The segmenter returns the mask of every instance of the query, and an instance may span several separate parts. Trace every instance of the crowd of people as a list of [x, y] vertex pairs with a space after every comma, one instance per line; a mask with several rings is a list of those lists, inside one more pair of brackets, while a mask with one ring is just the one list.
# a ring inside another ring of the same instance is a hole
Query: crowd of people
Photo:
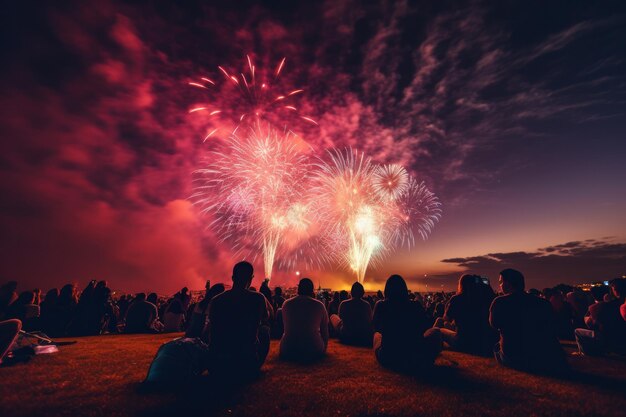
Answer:
[[182, 380], [206, 371], [231, 376], [252, 375], [260, 369], [268, 354], [271, 338], [280, 339], [279, 354], [281, 359], [302, 362], [313, 362], [326, 354], [329, 338], [335, 337], [343, 344], [370, 347], [380, 365], [405, 372], [413, 372], [429, 368], [444, 347], [477, 355], [492, 356], [502, 365], [532, 372], [560, 372], [567, 369], [567, 361], [559, 339], [577, 340], [580, 355], [626, 354], [626, 278], [611, 280], [610, 285], [593, 287], [590, 292], [563, 285], [542, 290], [526, 290], [524, 275], [515, 269], [504, 269], [499, 276], [500, 293], [496, 295], [487, 279], [477, 275], [466, 274], [460, 277], [456, 293], [423, 294], [409, 291], [405, 280], [399, 275], [390, 275], [383, 290], [367, 296], [361, 283], [354, 283], [350, 292], [315, 291], [313, 282], [307, 277], [299, 281], [296, 294], [287, 294], [279, 286], [271, 290], [268, 279], [257, 290], [251, 286], [255, 271], [249, 262], [240, 262], [233, 268], [232, 289], [226, 290], [224, 284], [207, 285], [203, 297], [194, 301], [186, 287], [169, 298], [158, 297], [156, 293], [115, 297], [105, 281], [91, 281], [79, 295], [73, 284], [48, 291], [43, 299], [39, 290], [27, 291], [17, 294], [17, 283], [10, 282], [0, 287], [0, 358], [6, 353], [21, 329], [42, 332], [51, 337], [123, 333], [185, 332], [185, 336], [164, 344], [157, 353], [148, 373], [148, 381]]

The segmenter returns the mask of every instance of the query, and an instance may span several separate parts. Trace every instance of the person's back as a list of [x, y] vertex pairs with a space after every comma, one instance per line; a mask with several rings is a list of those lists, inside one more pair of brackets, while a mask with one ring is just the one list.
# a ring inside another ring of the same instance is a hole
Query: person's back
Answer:
[[620, 310], [622, 302], [619, 298], [611, 301], [598, 303], [595, 310], [596, 317], [594, 326], [598, 333], [601, 341], [609, 350], [621, 353], [626, 351], [626, 321], [622, 318]]
[[300, 360], [304, 361], [316, 359], [325, 353], [328, 340], [328, 315], [322, 302], [313, 298], [313, 282], [309, 279], [305, 278], [300, 281], [298, 292], [299, 295], [284, 302], [282, 309], [282, 316], [284, 327], [284, 333], [280, 345], [280, 356], [285, 359]]
[[137, 299], [131, 303], [127, 311], [126, 316], [125, 333], [144, 333], [153, 331], [152, 325], [154, 321], [158, 316], [157, 309], [155, 305], [145, 300], [145, 294], [139, 294]]
[[475, 289], [473, 293], [464, 292], [456, 295], [451, 298], [446, 309], [444, 316], [447, 319], [453, 321], [456, 326], [456, 330], [454, 348], [463, 351], [479, 354], [491, 354], [492, 348], [495, 341], [495, 333], [489, 325], [489, 309], [493, 298], [479, 293], [479, 289]]
[[269, 349], [269, 329], [260, 329], [262, 321], [267, 319], [268, 315], [265, 298], [262, 294], [248, 289], [253, 277], [253, 270], [252, 265], [246, 262], [240, 262], [233, 268], [233, 288], [216, 296], [211, 300], [209, 308], [210, 342], [209, 344], [214, 371], [221, 372], [239, 371], [246, 372], [258, 370], [264, 361]]
[[352, 298], [341, 303], [339, 307], [339, 316], [342, 321], [342, 326], [340, 334], [340, 340], [345, 343], [361, 345], [371, 345], [372, 341], [372, 310], [370, 304], [361, 298]]
[[374, 309], [373, 320], [374, 332], [374, 350], [377, 360], [383, 365], [403, 371], [411, 372], [432, 365], [436, 357], [441, 350], [441, 335], [438, 329], [429, 329], [429, 321], [423, 308], [420, 303], [409, 300], [406, 283], [400, 275], [392, 275], [387, 281], [385, 288], [385, 299], [377, 302]]
[[555, 319], [551, 304], [547, 301], [524, 292], [524, 279], [522, 274], [514, 270], [505, 270], [501, 272], [502, 285], [505, 295], [495, 298], [490, 309], [490, 324], [500, 332], [500, 340], [499, 349], [496, 353], [496, 358], [505, 365], [532, 371], [546, 371], [563, 369], [566, 365], [564, 353], [556, 336]]

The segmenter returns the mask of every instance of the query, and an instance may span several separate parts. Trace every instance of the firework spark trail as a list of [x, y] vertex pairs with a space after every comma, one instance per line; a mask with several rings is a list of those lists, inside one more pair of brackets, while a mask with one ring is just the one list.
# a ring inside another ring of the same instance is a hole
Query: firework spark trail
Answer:
[[312, 192], [322, 212], [321, 219], [325, 224], [323, 228], [346, 264], [354, 271], [359, 282], [363, 282], [369, 264], [390, 252], [392, 248], [399, 246], [413, 246], [415, 230], [424, 240], [441, 214], [440, 204], [435, 196], [426, 187], [409, 176], [405, 169], [396, 165], [378, 166], [362, 153], [349, 149], [343, 152], [338, 150], [328, 151], [329, 161], [320, 160], [316, 167], [317, 171], [313, 178]]
[[242, 138], [234, 134], [221, 150], [216, 150], [209, 155], [207, 166], [196, 171], [196, 188], [191, 198], [201, 209], [201, 213], [212, 213], [214, 220], [210, 225], [218, 234], [222, 241], [231, 241], [237, 253], [248, 252], [253, 259], [260, 250], [263, 254], [266, 277], [271, 277], [277, 255], [298, 247], [307, 236], [314, 216], [312, 212], [313, 205], [305, 201], [306, 182], [311, 170], [304, 144], [295, 140], [290, 133], [280, 133], [270, 127], [264, 128], [259, 124]]
[[[303, 89], [297, 89], [286, 92], [281, 91], [279, 77], [285, 65], [286, 58], [282, 58], [274, 71], [259, 80], [257, 69], [249, 55], [246, 55], [247, 66], [245, 72], [231, 72], [222, 66], [218, 66], [218, 70], [222, 75], [225, 83], [220, 85], [213, 79], [204, 77], [188, 82], [189, 86], [208, 91], [212, 98], [219, 94], [221, 104], [220, 108], [209, 104], [203, 104], [189, 110], [189, 113], [200, 113], [206, 115], [209, 119], [221, 113], [223, 117], [233, 125], [226, 133], [230, 136], [243, 123], [249, 123], [250, 127], [262, 120], [278, 125], [282, 125], [284, 121], [295, 117], [314, 125], [319, 125], [314, 119], [306, 115], [300, 115], [293, 98], [301, 93]], [[205, 136], [205, 140], [216, 135], [220, 129], [211, 124]]]

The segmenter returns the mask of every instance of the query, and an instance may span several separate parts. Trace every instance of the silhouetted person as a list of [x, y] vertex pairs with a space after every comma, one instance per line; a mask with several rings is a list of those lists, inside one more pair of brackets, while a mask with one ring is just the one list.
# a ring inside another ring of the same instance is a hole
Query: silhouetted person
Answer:
[[270, 288], [269, 287], [269, 280], [270, 279], [266, 278], [261, 285], [259, 289], [259, 292], [265, 296], [268, 301], [272, 302], [272, 292]]
[[489, 285], [482, 282], [481, 276], [470, 274], [465, 274], [460, 277], [458, 284], [457, 294], [450, 299], [445, 311], [443, 318], [437, 319], [435, 326], [440, 328], [442, 338], [452, 349], [487, 356], [493, 355], [493, 347], [497, 339], [497, 333], [489, 326], [489, 309], [495, 295]]
[[147, 301], [145, 293], [138, 293], [135, 299], [128, 308], [126, 316], [125, 333], [151, 333], [155, 332], [154, 323], [158, 316], [157, 306]]
[[67, 284], [61, 288], [57, 302], [56, 313], [57, 318], [52, 323], [53, 326], [49, 334], [51, 336], [62, 336], [67, 334], [72, 327], [72, 323], [75, 319], [78, 305], [78, 299], [76, 291], [76, 286], [73, 284]]
[[10, 320], [0, 321], [0, 363], [2, 363], [2, 360], [17, 337], [21, 328], [21, 321], [16, 319], [8, 319]]
[[607, 302], [603, 301], [594, 304], [589, 307], [589, 314], [586, 318], [586, 323], [589, 329], [576, 329], [575, 334], [579, 349], [583, 353], [587, 355], [600, 355], [611, 352], [626, 354], [626, 322], [622, 316], [621, 309], [626, 301], [626, 279], [622, 278], [611, 280], [610, 287], [615, 299]]
[[273, 306], [276, 311], [280, 308], [282, 308], [282, 306], [285, 301], [285, 299], [283, 295], [283, 291], [281, 287], [276, 287], [274, 292], [273, 301]]
[[5, 316], [7, 308], [14, 302], [17, 300], [18, 296], [16, 292], [17, 286], [17, 281], [9, 281], [0, 288], [0, 320]]
[[328, 313], [329, 315], [338, 314], [338, 309], [341, 302], [340, 295], [341, 294], [337, 291], [333, 293], [333, 297], [331, 302], [328, 305]]
[[543, 291], [543, 295], [546, 300], [550, 302], [554, 312], [556, 320], [555, 324], [556, 324], [557, 335], [559, 339], [574, 340], [574, 330], [573, 325], [574, 315], [574, 311], [572, 307], [565, 299], [565, 298], [561, 292], [554, 288], [545, 288]]
[[363, 299], [365, 291], [362, 284], [356, 282], [352, 285], [351, 292], [351, 298], [342, 302], [339, 307], [339, 315], [331, 315], [330, 319], [334, 329], [342, 343], [361, 346], [371, 346], [373, 333], [372, 328], [372, 309], [369, 303]]
[[191, 298], [190, 294], [188, 294], [188, 289], [187, 287], [183, 287], [180, 291], [174, 295], [174, 298], [177, 298], [181, 303], [183, 310], [186, 310], [190, 304]]
[[185, 311], [183, 310], [182, 303], [176, 298], [172, 299], [167, 308], [163, 318], [163, 332], [177, 332], [181, 331], [183, 326], [185, 315]]
[[43, 300], [40, 305], [40, 319], [41, 329], [45, 334], [52, 335], [51, 330], [55, 332], [55, 325], [59, 320], [57, 303], [58, 305], [59, 293], [58, 288], [53, 288], [47, 292]]
[[438, 329], [429, 329], [430, 323], [420, 303], [409, 301], [407, 285], [405, 281], [400, 275], [392, 275], [387, 280], [384, 291], [384, 300], [378, 301], [375, 306], [373, 315], [374, 337], [374, 350], [377, 360], [384, 366], [405, 372], [413, 372], [425, 367], [431, 366], [441, 350], [441, 336]]
[[216, 296], [211, 300], [209, 310], [211, 370], [217, 373], [234, 376], [256, 373], [264, 362], [269, 350], [269, 329], [260, 324], [267, 319], [269, 314], [266, 307], [265, 297], [260, 293], [249, 290], [254, 274], [253, 266], [246, 261], [237, 263], [234, 267], [232, 276], [233, 288]]
[[8, 319], [16, 319], [20, 320], [24, 329], [28, 331], [35, 330], [40, 330], [35, 328], [37, 324], [37, 320], [40, 315], [40, 306], [34, 304], [35, 299], [35, 295], [33, 291], [23, 291], [19, 296], [17, 300], [10, 305], [6, 311], [5, 317]]
[[297, 296], [286, 301], [282, 308], [282, 318], [284, 326], [284, 333], [280, 343], [280, 358], [298, 361], [311, 361], [321, 357], [325, 354], [329, 338], [328, 327], [329, 321], [326, 309], [323, 303], [315, 298], [313, 282], [308, 278], [302, 278], [299, 283]]
[[543, 299], [526, 293], [524, 276], [518, 271], [513, 269], [506, 269], [500, 272], [499, 282], [504, 295], [497, 297], [493, 302], [490, 309], [490, 324], [500, 332], [500, 341], [495, 348], [495, 356], [498, 362], [506, 366], [534, 372], [544, 372], [561, 371], [567, 368], [567, 364], [564, 353], [556, 336], [555, 319], [550, 303]]
[[225, 288], [223, 284], [219, 283], [208, 288], [203, 299], [198, 303], [195, 306], [192, 313], [189, 325], [186, 332], [186, 337], [201, 337], [205, 340], [206, 329], [208, 321], [209, 308], [211, 300], [216, 296], [224, 292]]

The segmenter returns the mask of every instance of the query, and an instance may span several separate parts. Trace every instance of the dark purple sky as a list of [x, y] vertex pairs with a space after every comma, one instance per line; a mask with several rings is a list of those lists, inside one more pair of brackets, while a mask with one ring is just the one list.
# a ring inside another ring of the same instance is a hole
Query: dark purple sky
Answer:
[[[41, 5], [22, 0], [5, 5], [1, 15], [0, 178], [0, 281], [19, 280], [21, 288], [58, 286], [70, 280], [83, 285], [89, 278], [108, 279], [115, 289], [171, 291], [184, 284], [201, 289], [204, 278], [225, 282], [234, 258], [228, 244], [218, 244], [189, 200], [192, 174], [208, 147], [201, 142], [211, 124], [187, 110], [207, 99], [186, 84], [200, 76], [219, 77], [218, 64], [233, 72], [243, 68], [248, 53], [260, 68], [272, 68], [286, 56], [282, 82], [285, 88], [305, 88], [298, 107], [320, 125], [300, 127], [299, 133], [321, 153], [325, 148], [352, 146], [382, 163], [400, 163], [426, 182], [443, 203], [443, 216], [429, 240], [408, 251], [401, 251], [366, 274], [374, 289], [392, 272], [401, 272], [418, 288], [450, 286], [465, 268], [497, 279], [498, 269], [515, 267], [525, 272], [531, 286], [542, 287], [560, 282], [580, 282], [626, 274], [626, 7], [618, 2], [366, 2], [278, 2], [269, 7], [248, 2], [183, 2], [81, 2]], [[331, 267], [310, 274], [324, 286], [347, 286], [352, 278], [347, 271]], [[295, 283], [293, 270], [276, 273], [275, 283]], [[212, 100], [223, 107], [230, 104], [227, 92], [218, 89]]]

